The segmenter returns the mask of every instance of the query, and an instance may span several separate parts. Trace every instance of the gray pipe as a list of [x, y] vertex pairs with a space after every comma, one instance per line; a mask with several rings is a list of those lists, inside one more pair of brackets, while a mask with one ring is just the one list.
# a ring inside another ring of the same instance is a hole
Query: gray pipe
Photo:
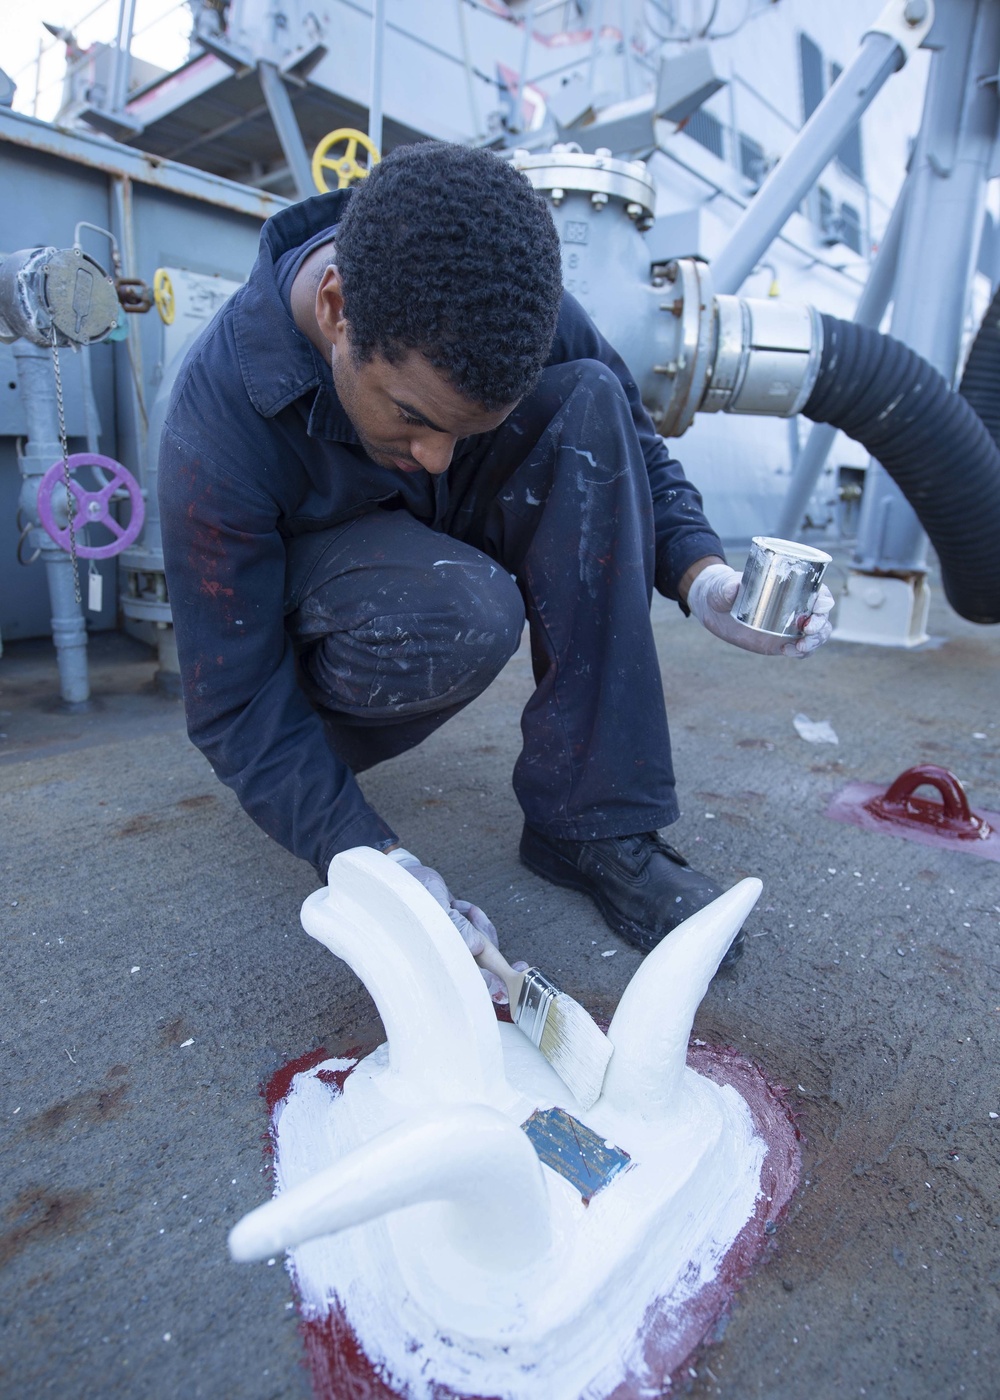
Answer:
[[124, 110], [128, 100], [132, 58], [131, 53], [131, 45], [134, 27], [136, 0], [121, 0], [119, 14], [109, 107], [112, 112], [120, 112]]
[[257, 67], [259, 82], [278, 138], [295, 183], [297, 198], [304, 199], [314, 193], [311, 162], [293, 107], [290, 95], [280, 72], [274, 62], [259, 60]]
[[385, 0], [374, 0], [372, 18], [372, 35], [368, 136], [381, 154], [383, 134], [383, 75], [384, 63], [383, 59], [385, 26]]
[[[838, 430], [828, 424], [815, 422], [794, 466], [775, 532], [779, 538], [794, 538], [802, 522], [807, 503], [815, 488]], [[854, 323], [874, 328], [880, 325], [892, 295], [905, 212], [907, 182], [904, 182], [892, 211], [883, 239], [856, 307]]]
[[[1000, 6], [993, 0], [969, 0], [940, 7], [935, 26], [936, 51], [932, 54], [922, 120], [908, 180], [907, 214], [898, 258], [891, 333], [923, 357], [953, 383], [958, 360], [970, 281], [978, 248], [986, 188], [997, 135], [1000, 112], [995, 77], [1000, 56]], [[926, 568], [926, 538], [915, 511], [881, 466], [874, 461], [867, 472], [854, 564], [863, 570], [921, 571]]]
[[[19, 503], [26, 519], [37, 520], [37, 499], [41, 478], [53, 463], [61, 459], [52, 352], [21, 339], [13, 343], [12, 352], [17, 366], [19, 387], [28, 422], [28, 448], [19, 459], [22, 483]], [[38, 550], [45, 565], [52, 612], [51, 623], [59, 673], [61, 698], [72, 709], [86, 708], [90, 693], [87, 666], [87, 633], [81, 606], [76, 600], [73, 568], [70, 556], [54, 542], [39, 524], [29, 532], [27, 543], [31, 551]]]
[[95, 454], [99, 452], [101, 425], [93, 388], [92, 362], [90, 345], [84, 345], [79, 352], [80, 357], [85, 433], [88, 452]]
[[836, 152], [845, 135], [859, 119], [889, 77], [901, 66], [905, 58], [900, 44], [884, 32], [867, 33], [854, 60], [837, 80], [800, 132], [795, 142], [764, 182], [731, 233], [726, 244], [712, 264], [713, 285], [717, 294], [735, 294]]

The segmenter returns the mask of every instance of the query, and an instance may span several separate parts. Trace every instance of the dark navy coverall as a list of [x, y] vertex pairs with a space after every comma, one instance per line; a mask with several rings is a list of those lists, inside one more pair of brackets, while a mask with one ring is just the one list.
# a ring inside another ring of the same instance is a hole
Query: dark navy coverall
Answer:
[[551, 356], [536, 388], [496, 431], [459, 441], [450, 469], [439, 477], [378, 466], [366, 455], [333, 389], [329, 367], [292, 320], [286, 295], [301, 247], [336, 225], [348, 192], [319, 196], [283, 210], [264, 225], [255, 269], [194, 344], [175, 385], [162, 439], [159, 481], [165, 563], [190, 736], [261, 828], [322, 873], [337, 851], [395, 840], [393, 829], [365, 801], [353, 773], [411, 747], [486, 688], [516, 648], [527, 615], [536, 688], [522, 715], [523, 748], [512, 782], [528, 823], [553, 837], [582, 840], [658, 829], [678, 817], [662, 688], [649, 614], [653, 586], [673, 599], [681, 576], [696, 559], [723, 552], [701, 509], [701, 499], [655, 432], [625, 365], [572, 297], [565, 293]]

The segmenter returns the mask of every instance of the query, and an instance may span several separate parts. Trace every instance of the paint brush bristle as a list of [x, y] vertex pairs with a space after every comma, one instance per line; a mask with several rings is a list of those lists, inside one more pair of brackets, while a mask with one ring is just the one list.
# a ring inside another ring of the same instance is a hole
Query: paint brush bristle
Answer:
[[613, 1046], [581, 1005], [564, 993], [559, 992], [550, 1003], [537, 1047], [570, 1089], [583, 1109], [591, 1107], [600, 1095]]
[[535, 968], [528, 968], [522, 972], [515, 971], [493, 944], [486, 941], [485, 947], [475, 955], [478, 964], [498, 976], [506, 984], [513, 1022], [541, 1052], [572, 1092], [582, 1108], [592, 1107], [600, 1095], [613, 1047], [583, 1007], [564, 993]]

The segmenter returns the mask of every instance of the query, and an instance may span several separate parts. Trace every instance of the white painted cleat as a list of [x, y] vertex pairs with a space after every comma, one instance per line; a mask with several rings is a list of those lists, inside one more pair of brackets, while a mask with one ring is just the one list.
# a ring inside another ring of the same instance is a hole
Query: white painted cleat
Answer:
[[695, 1014], [722, 959], [762, 892], [762, 881], [750, 877], [738, 883], [678, 926], [647, 955], [624, 991], [607, 1034], [614, 1047], [599, 1104], [616, 1112], [654, 1121], [667, 1117], [680, 1087], [685, 1068], [687, 1048]]
[[[274, 1116], [276, 1197], [241, 1220], [230, 1234], [230, 1253], [239, 1260], [269, 1258], [287, 1248], [306, 1317], [341, 1310], [363, 1350], [398, 1393], [427, 1400], [447, 1389], [457, 1395], [503, 1394], [521, 1400], [568, 1400], [615, 1393], [660, 1394], [667, 1377], [653, 1353], [695, 1292], [717, 1277], [727, 1254], [754, 1213], [767, 1146], [741, 1093], [685, 1067], [692, 1019], [715, 971], [762, 889], [759, 880], [745, 880], [686, 921], [647, 956], [626, 990], [608, 1032], [614, 1048], [602, 1096], [589, 1111], [576, 1103], [550, 1065], [513, 1025], [498, 1026], [486, 987], [457, 930], [425, 889], [385, 856], [364, 848], [341, 854], [331, 864], [330, 887], [309, 897], [302, 910], [303, 927], [349, 964], [372, 992], [389, 1040], [358, 1062], [337, 1059], [299, 1074]], [[565, 1170], [558, 1137], [538, 1140], [544, 1166], [522, 1125], [535, 1111], [555, 1108], [628, 1156], [625, 1167], [587, 1198]]]
[[264, 1259], [313, 1239], [335, 1233], [408, 1207], [432, 1201], [447, 1205], [440, 1235], [472, 1264], [500, 1270], [530, 1267], [548, 1250], [551, 1238], [548, 1201], [541, 1166], [533, 1147], [520, 1127], [497, 1110], [479, 1104], [418, 1115], [374, 1138], [337, 1163], [244, 1216], [229, 1233], [229, 1251], [235, 1261], [248, 1262]]
[[385, 855], [365, 846], [338, 854], [331, 862], [328, 887], [307, 897], [300, 918], [306, 931], [351, 966], [373, 997], [386, 1032], [391, 1069], [400, 1081], [400, 1093], [409, 1093], [418, 1103], [457, 1102], [494, 1103], [506, 1093], [503, 1061], [494, 1007], [479, 970], [449, 916], [418, 881]]

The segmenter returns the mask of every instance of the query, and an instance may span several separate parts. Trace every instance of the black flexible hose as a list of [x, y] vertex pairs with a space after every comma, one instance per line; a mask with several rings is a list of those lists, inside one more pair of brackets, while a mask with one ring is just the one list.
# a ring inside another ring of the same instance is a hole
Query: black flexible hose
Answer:
[[878, 460], [906, 496], [938, 554], [946, 597], [957, 613], [968, 620], [986, 624], [1000, 622], [1000, 450], [971, 404], [951, 389], [942, 375], [903, 343], [872, 329], [823, 315], [824, 344], [818, 378], [803, 413], [814, 421], [830, 423], [861, 443]]
[[986, 426], [995, 443], [1000, 447], [1000, 289], [998, 289], [980, 327], [968, 357], [959, 392], [975, 410]]

